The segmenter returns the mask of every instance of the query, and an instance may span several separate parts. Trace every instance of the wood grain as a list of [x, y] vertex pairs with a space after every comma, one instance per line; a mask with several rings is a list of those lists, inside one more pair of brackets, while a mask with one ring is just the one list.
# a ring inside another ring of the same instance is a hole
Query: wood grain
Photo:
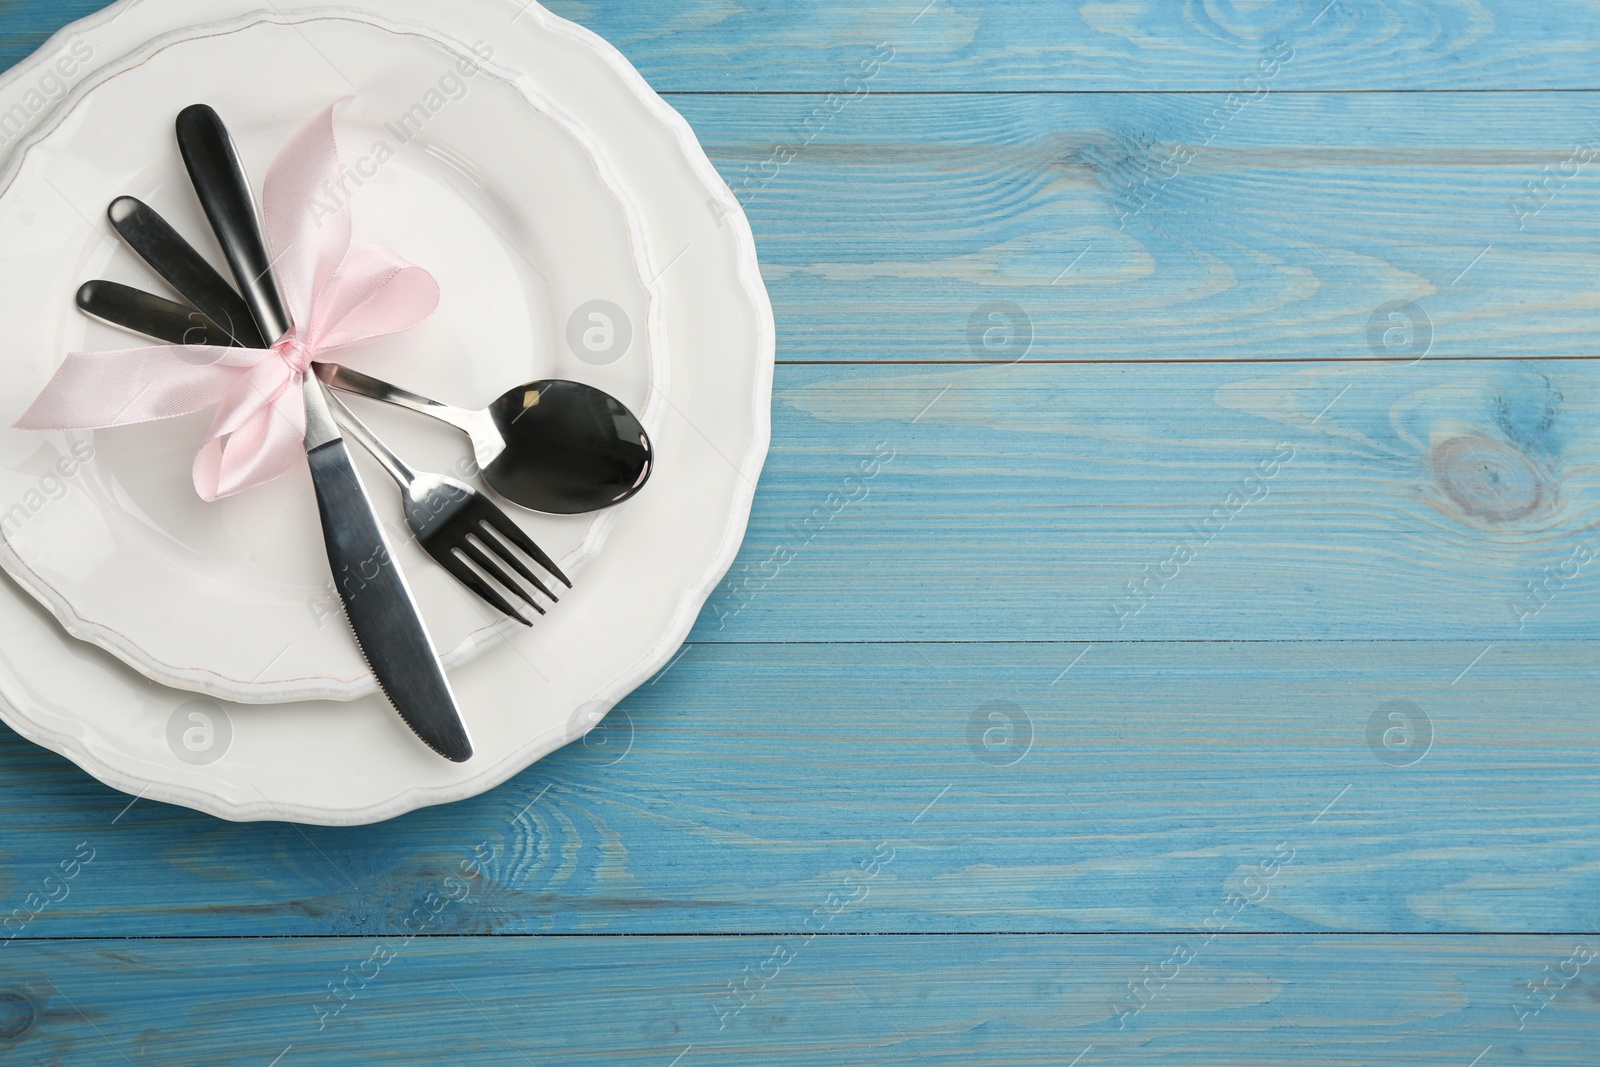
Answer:
[[1484, 647], [1455, 642], [1208, 643], [697, 645], [613, 712], [606, 728], [481, 797], [357, 830], [233, 824], [112, 792], [9, 734], [0, 746], [0, 801], [13, 814], [4, 838], [2, 912], [18, 907], [82, 841], [97, 853], [62, 899], [19, 932], [25, 937], [364, 934], [389, 930], [481, 850], [480, 907], [443, 914], [430, 929], [439, 933], [746, 933], [794, 929], [884, 844], [896, 858], [875, 880], [871, 898], [838, 920], [834, 933], [1183, 930], [1198, 926], [1281, 848], [1293, 853], [1262, 901], [1228, 924], [1235, 931], [1584, 932], [1594, 920], [1597, 776], [1596, 646], [1564, 642]]
[[[1163, 0], [888, 0], [864, 5], [854, 0], [800, 0], [782, 5], [713, 2], [635, 3], [618, 0], [551, 0], [547, 8], [600, 34], [626, 54], [658, 91], [669, 93], [822, 93], [852, 91], [844, 82], [879, 42], [895, 49], [895, 59], [882, 75], [882, 90], [901, 92], [1237, 92], [1263, 49], [1285, 40], [1301, 57], [1283, 73], [1281, 88], [1306, 91], [1589, 90], [1596, 88], [1598, 14], [1588, 0], [1294, 0], [1178, 2]], [[104, 6], [99, 0], [6, 0], [0, 7], [0, 68], [22, 59], [59, 28]], [[523, 0], [506, 0], [509, 22]]]
[[[1388, 363], [780, 367], [774, 402], [775, 440], [742, 554], [703, 614], [694, 641], [1336, 640], [1588, 640], [1600, 603], [1592, 556], [1600, 547], [1595, 479], [1600, 450], [1595, 417], [1599, 370], [1592, 361], [1425, 361], [1407, 366]], [[891, 457], [866, 478], [860, 468], [880, 453]]]
[[[229, 824], [117, 793], [0, 728], [0, 1021], [0, 1059], [9, 1064], [594, 1063], [977, 1064], [1592, 1064], [1600, 989], [1591, 963], [1557, 982], [1578, 944], [1600, 949], [1594, 632], [1600, 607], [1594, 222], [1600, 210], [1596, 6], [1586, 0], [933, 0], [634, 3], [556, 0], [550, 6], [613, 40], [689, 120], [751, 217], [781, 331], [773, 445], [744, 550], [678, 661], [615, 710], [602, 729], [484, 796], [360, 830]], [[0, 1], [0, 66], [100, 0]], [[339, 1011], [330, 989], [394, 952]]]
[[[652, 1067], [716, 1064], [1026, 1065], [1191, 1064], [1277, 1065], [1282, 1063], [1464, 1065], [1521, 1062], [1570, 1067], [1592, 1065], [1597, 962], [1587, 964], [1521, 1025], [1513, 1009], [1534, 996], [1520, 987], [1561, 969], [1579, 944], [1596, 949], [1594, 937], [1217, 937], [1207, 945], [1191, 935], [1078, 938], [949, 937], [659, 938], [419, 939], [404, 947], [395, 939], [18, 944], [0, 963], [0, 1026], [32, 1023], [2, 1048], [8, 1063], [180, 1067], [225, 1064], [394, 1064], [635, 1064]], [[1121, 1030], [1112, 1006], [1145, 973], [1175, 974], [1168, 962], [1178, 943], [1191, 943], [1192, 957]], [[320, 1031], [313, 1005], [327, 1002], [327, 985], [379, 966], [361, 967], [382, 944], [395, 954], [370, 981], [350, 980], [353, 1000]], [[717, 1014], [730, 984], [752, 975], [748, 1007], [725, 1021]], [[793, 954], [784, 967], [763, 966], [781, 948]]]
[[1556, 0], [1535, 5], [1512, 0], [1214, 0], [1203, 2], [1160, 0], [892, 0], [869, 4], [840, 0], [809, 0], [781, 5], [716, 3], [637, 4], [611, 0], [551, 0], [550, 9], [595, 29], [616, 44], [658, 88], [673, 91], [838, 91], [864, 50], [885, 41], [897, 50], [885, 87], [900, 91], [1236, 91], [1262, 47], [1284, 39], [1307, 56], [1285, 84], [1295, 89], [1575, 89], [1595, 87], [1596, 10], [1582, 0]]
[[[782, 361], [1398, 359], [1592, 356], [1600, 352], [1595, 310], [1593, 220], [1600, 211], [1600, 111], [1589, 94], [1375, 93], [1264, 94], [1259, 98], [1161, 94], [863, 96], [846, 100], [835, 116], [819, 97], [674, 97], [748, 211], [776, 308]], [[1027, 327], [984, 340], [985, 306], [1012, 304]], [[1409, 302], [1419, 307], [1417, 337], [1399, 337], [1382, 309]]]

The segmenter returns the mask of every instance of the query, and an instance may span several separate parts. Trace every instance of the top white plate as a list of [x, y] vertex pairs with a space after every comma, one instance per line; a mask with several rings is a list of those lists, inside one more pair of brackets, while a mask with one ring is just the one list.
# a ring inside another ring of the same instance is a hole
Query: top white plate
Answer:
[[[0, 580], [0, 716], [21, 735], [62, 753], [111, 786], [151, 799], [182, 804], [232, 819], [282, 819], [325, 824], [365, 823], [480, 793], [589, 730], [615, 702], [666, 664], [738, 550], [768, 442], [774, 328], [746, 218], [683, 122], [606, 43], [538, 8], [494, 0], [381, 0], [313, 10], [301, 0], [276, 0], [270, 17], [254, 9], [256, 0], [130, 0], [74, 25], [0, 80], [0, 113], [26, 101], [41, 77], [74, 47], [91, 50], [96, 69], [79, 77], [66, 103], [118, 69], [134, 65], [170, 41], [206, 37], [263, 21], [339, 17], [400, 30], [416, 28], [465, 53], [479, 40], [493, 43], [495, 72], [524, 92], [538, 93], [592, 133], [642, 207], [648, 244], [661, 251], [646, 273], [661, 272], [664, 337], [672, 354], [669, 391], [655, 438], [661, 462], [648, 489], [622, 510], [604, 548], [546, 626], [509, 635], [506, 649], [458, 668], [451, 677], [479, 754], [466, 764], [449, 764], [422, 748], [379, 696], [336, 704], [299, 702], [262, 706], [208, 700], [148, 682], [105, 652], [66, 636], [32, 598]], [[32, 110], [35, 124], [9, 151], [47, 132], [60, 109], [41, 100]], [[225, 110], [235, 102], [226, 84], [190, 86]]]
[[[651, 330], [654, 307], [637, 207], [587, 133], [536, 94], [525, 94], [478, 66], [495, 58], [488, 41], [465, 57], [427, 37], [338, 17], [285, 25], [263, 22], [165, 44], [131, 67], [99, 80], [12, 166], [0, 192], [0, 312], [12, 324], [0, 422], [9, 427], [69, 350], [101, 350], [150, 342], [88, 320], [71, 303], [77, 284], [99, 276], [166, 291], [113, 236], [103, 213], [124, 192], [151, 202], [202, 248], [214, 246], [174, 144], [173, 118], [188, 102], [213, 102], [230, 125], [250, 174], [259, 178], [295, 128], [333, 100], [357, 92], [336, 114], [359, 243], [381, 243], [435, 274], [443, 292], [438, 312], [412, 331], [340, 357], [350, 364], [447, 402], [480, 408], [515, 384], [542, 378], [580, 379], [615, 394], [652, 427], [659, 415], [665, 348]], [[0, 501], [16, 501], [0, 518], [0, 563], [75, 635], [106, 648], [156, 681], [234, 700], [260, 702], [361, 696], [375, 684], [345, 626], [328, 574], [310, 481], [303, 467], [272, 483], [208, 505], [192, 489], [189, 464], [212, 416], [210, 410], [189, 417], [79, 435], [0, 431]], [[514, 624], [466, 591], [423, 553], [406, 531], [397, 487], [374, 465], [358, 459], [447, 667], [500, 644]], [[381, 435], [418, 468], [465, 474], [471, 450], [454, 430], [356, 401]], [[576, 578], [618, 515], [543, 517], [505, 507]]]

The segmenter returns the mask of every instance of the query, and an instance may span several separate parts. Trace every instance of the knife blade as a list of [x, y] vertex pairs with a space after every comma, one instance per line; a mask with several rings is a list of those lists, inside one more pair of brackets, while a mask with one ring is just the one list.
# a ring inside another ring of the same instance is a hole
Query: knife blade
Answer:
[[[472, 757], [472, 745], [447, 678], [414, 601], [329, 409], [321, 383], [309, 373], [303, 383], [307, 415], [305, 449], [315, 488], [330, 567], [356, 641], [387, 700], [422, 741], [446, 759], [461, 763]], [[246, 303], [263, 337], [275, 342], [293, 327], [272, 273], [270, 259], [257, 219], [255, 202], [231, 138], [217, 113], [207, 105], [192, 105], [179, 114], [176, 125], [178, 143], [192, 181]]]

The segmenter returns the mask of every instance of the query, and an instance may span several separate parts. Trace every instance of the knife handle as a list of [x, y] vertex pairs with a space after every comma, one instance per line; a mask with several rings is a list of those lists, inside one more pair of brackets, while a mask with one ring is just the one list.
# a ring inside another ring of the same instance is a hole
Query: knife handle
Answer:
[[199, 199], [212, 226], [243, 297], [267, 343], [277, 342], [293, 326], [271, 271], [271, 258], [261, 232], [255, 201], [234, 144], [222, 120], [209, 105], [199, 104], [185, 108], [175, 121], [178, 145]]
[[231, 339], [245, 347], [256, 348], [266, 347], [249, 308], [219, 272], [158, 213], [136, 197], [122, 196], [113, 201], [108, 208], [108, 216], [113, 226], [131, 248], [163, 279], [210, 320], [224, 329]]

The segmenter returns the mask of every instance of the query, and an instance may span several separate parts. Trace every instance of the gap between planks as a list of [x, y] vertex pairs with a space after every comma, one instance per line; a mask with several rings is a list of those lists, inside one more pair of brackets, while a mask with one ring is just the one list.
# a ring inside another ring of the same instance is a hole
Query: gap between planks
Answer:
[[[1031, 366], [1064, 365], [1119, 366], [1157, 365], [1205, 365], [1371, 363], [1392, 363], [1390, 359], [1379, 357], [1320, 356], [1316, 357], [1199, 358], [1195, 359], [1160, 358], [1148, 359], [1051, 359], [989, 360], [955, 359], [899, 360], [878, 359], [856, 360], [775, 360], [776, 366], [852, 366], [867, 367], [890, 366]], [[1425, 361], [1437, 363], [1470, 362], [1514, 362], [1587, 361], [1600, 359], [1600, 355], [1547, 355], [1543, 356], [1452, 356], [1424, 357]]]
[[[1039, 89], [1035, 90], [873, 90], [872, 96], [935, 97], [1121, 95], [1138, 96], [1228, 96], [1238, 89], [1166, 89]], [[1580, 88], [1522, 88], [1440, 89], [1411, 88], [1337, 89], [1273, 89], [1273, 95], [1331, 96], [1336, 95], [1447, 95], [1468, 94], [1485, 95], [1519, 93], [1556, 95], [1600, 92], [1600, 87]], [[668, 90], [658, 92], [662, 97], [689, 96], [767, 97], [823, 97], [836, 93], [836, 89], [811, 90]]]
[[[1289, 938], [1565, 938], [1591, 936], [1594, 930], [1570, 930], [1538, 931], [1321, 929], [1269, 931], [1215, 931], [1212, 939]], [[925, 931], [879, 930], [819, 932], [812, 939], [836, 939], [881, 937], [988, 938], [1020, 937], [1035, 938], [1137, 938], [1193, 935], [1194, 930], [1179, 928], [1141, 928], [1137, 929], [1067, 931], [1050, 930]], [[99, 935], [15, 937], [15, 942], [42, 945], [117, 942], [256, 941], [304, 940], [309, 941], [354, 942], [393, 939], [391, 934], [293, 933], [287, 934]], [[793, 931], [744, 932], [704, 931], [523, 932], [435, 934], [416, 934], [413, 940], [560, 939], [582, 940], [587, 939], [766, 939], [792, 936]]]

